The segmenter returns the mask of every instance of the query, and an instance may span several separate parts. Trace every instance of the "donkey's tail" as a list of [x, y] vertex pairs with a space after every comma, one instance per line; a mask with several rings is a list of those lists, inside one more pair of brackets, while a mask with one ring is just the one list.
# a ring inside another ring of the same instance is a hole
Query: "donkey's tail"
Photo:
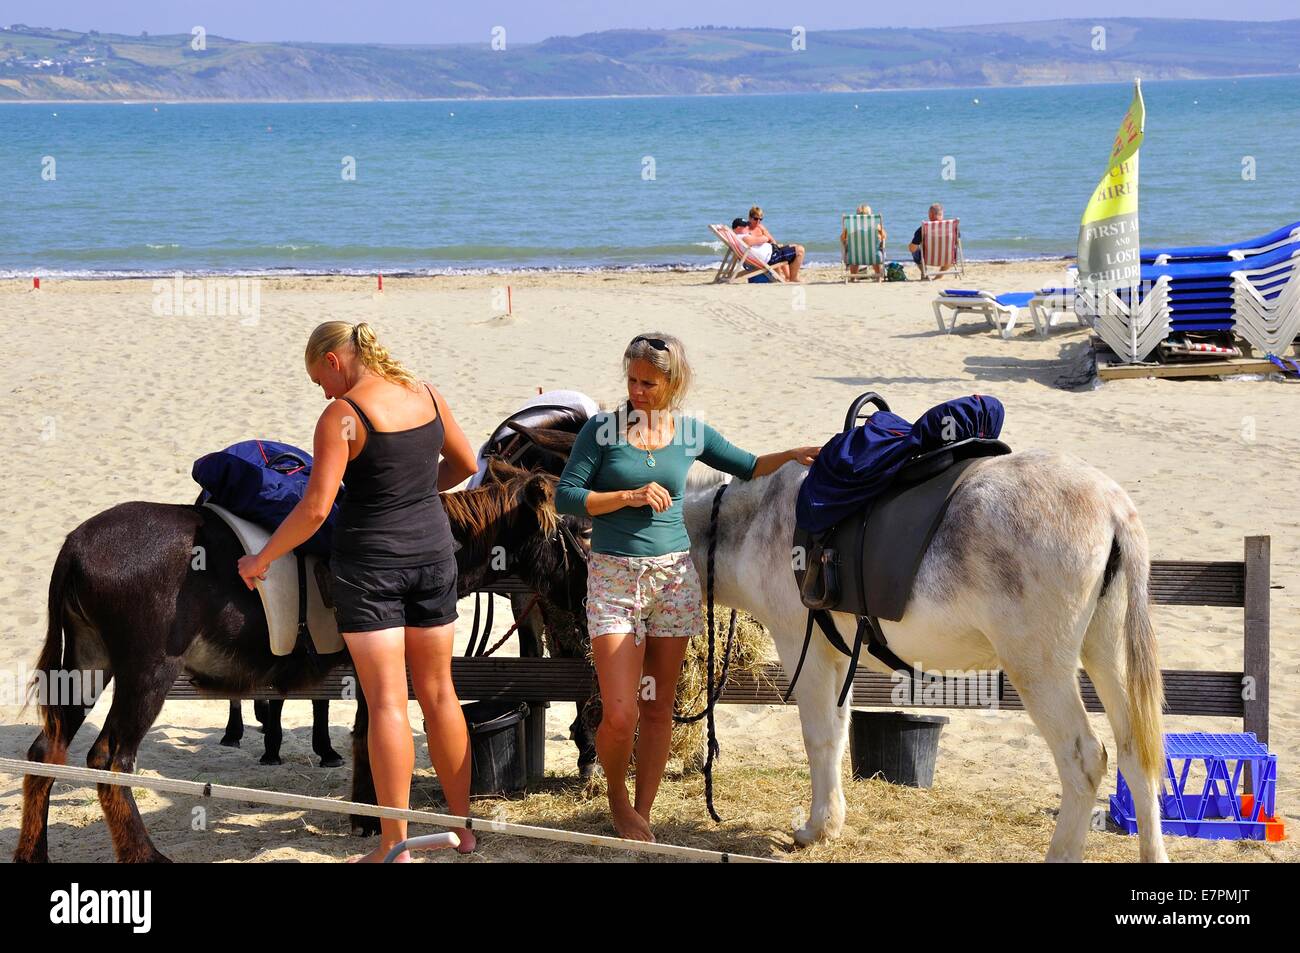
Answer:
[[66, 601], [75, 560], [74, 546], [68, 539], [60, 549], [51, 577], [47, 602], [48, 618], [46, 638], [35, 665], [32, 682], [23, 708], [23, 712], [36, 699], [44, 733], [52, 738], [57, 730], [57, 725], [51, 711], [52, 686], [57, 684], [59, 672], [65, 667], [64, 621]]
[[1155, 634], [1149, 614], [1149, 555], [1145, 532], [1134, 510], [1130, 506], [1127, 513], [1117, 511], [1115, 521], [1115, 539], [1127, 588], [1127, 602], [1124, 624], [1124, 636], [1126, 660], [1128, 718], [1138, 760], [1148, 778], [1159, 778], [1163, 772], [1164, 755], [1162, 713], [1164, 702], [1163, 683]]

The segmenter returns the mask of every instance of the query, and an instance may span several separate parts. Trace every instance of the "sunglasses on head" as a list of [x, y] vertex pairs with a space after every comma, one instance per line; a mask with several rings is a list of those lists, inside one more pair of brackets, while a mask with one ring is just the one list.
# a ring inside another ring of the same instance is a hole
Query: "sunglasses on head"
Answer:
[[652, 338], [644, 336], [637, 336], [631, 343], [633, 344], [644, 341], [656, 350], [665, 351], [669, 349], [668, 345], [663, 339], [657, 338]]

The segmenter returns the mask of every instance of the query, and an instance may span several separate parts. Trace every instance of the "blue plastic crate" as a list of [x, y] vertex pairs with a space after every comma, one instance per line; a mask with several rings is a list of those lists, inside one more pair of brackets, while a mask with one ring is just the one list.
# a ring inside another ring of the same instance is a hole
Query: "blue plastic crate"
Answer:
[[[1212, 839], [1280, 840], [1284, 835], [1283, 825], [1275, 820], [1277, 760], [1251, 733], [1219, 734], [1194, 732], [1165, 734], [1166, 771], [1160, 799], [1163, 832], [1167, 834]], [[1110, 797], [1110, 814], [1115, 823], [1129, 834], [1138, 832], [1132, 794], [1121, 772], [1118, 776], [1116, 794]], [[1192, 767], [1198, 761], [1204, 763], [1206, 778], [1201, 792], [1187, 790]], [[1242, 781], [1246, 765], [1250, 765], [1254, 794], [1243, 794]]]

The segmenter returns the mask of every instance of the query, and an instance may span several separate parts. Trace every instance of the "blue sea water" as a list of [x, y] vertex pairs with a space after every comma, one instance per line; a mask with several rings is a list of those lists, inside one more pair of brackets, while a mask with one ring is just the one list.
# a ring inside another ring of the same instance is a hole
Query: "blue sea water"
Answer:
[[[968, 259], [1072, 255], [1080, 216], [1132, 94], [1128, 83], [1081, 86], [758, 96], [430, 102], [275, 104], [0, 104], [0, 275], [225, 272], [441, 273], [472, 269], [682, 265], [702, 268], [719, 257], [705, 225], [742, 215], [757, 202], [778, 241], [805, 243], [812, 260], [838, 261], [839, 215], [867, 202], [886, 217], [889, 256], [906, 258], [906, 243], [932, 200], [960, 219]], [[1147, 137], [1141, 153], [1142, 244], [1205, 243], [1250, 236], [1300, 218], [1300, 76], [1144, 84]], [[355, 179], [344, 177], [348, 156], [355, 162]]]

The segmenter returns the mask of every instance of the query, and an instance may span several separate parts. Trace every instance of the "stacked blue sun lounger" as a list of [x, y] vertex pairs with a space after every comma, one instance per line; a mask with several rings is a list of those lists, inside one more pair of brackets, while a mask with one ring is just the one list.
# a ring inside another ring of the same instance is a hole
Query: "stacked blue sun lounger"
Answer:
[[1300, 240], [1300, 222], [1294, 222], [1265, 235], [1239, 242], [1212, 246], [1191, 246], [1150, 249], [1142, 251], [1141, 260], [1143, 264], [1163, 264], [1193, 261], [1220, 261], [1243, 260]]
[[1156, 249], [1143, 252], [1138, 302], [1129, 288], [1090, 295], [1080, 288], [1079, 308], [1106, 342], [1127, 362], [1141, 361], [1169, 335], [1212, 332], [1235, 334], [1266, 355], [1281, 355], [1300, 332], [1300, 221], [1249, 241], [1222, 245]]
[[1296, 276], [1300, 266], [1300, 241], [1294, 241], [1242, 259], [1210, 261], [1183, 261], [1142, 267], [1143, 286], [1150, 286], [1167, 278], [1171, 333], [1190, 331], [1233, 331], [1267, 354], [1286, 348], [1299, 330], [1300, 310], [1294, 306], [1300, 283]]

